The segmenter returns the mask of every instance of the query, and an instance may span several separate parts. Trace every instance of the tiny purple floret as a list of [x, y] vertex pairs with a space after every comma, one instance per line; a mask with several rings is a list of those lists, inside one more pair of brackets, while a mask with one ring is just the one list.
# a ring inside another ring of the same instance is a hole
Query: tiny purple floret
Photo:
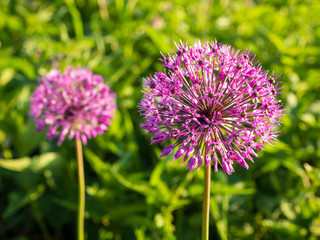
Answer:
[[177, 147], [174, 160], [183, 157], [182, 164], [188, 161], [187, 169], [199, 169], [203, 163], [207, 165], [212, 164], [217, 172], [219, 164], [228, 175], [234, 172], [233, 164], [237, 163], [248, 170], [249, 166], [247, 160], [253, 161], [253, 157], [258, 157], [257, 150], [261, 150], [265, 145], [274, 143], [279, 133], [275, 128], [280, 125], [281, 118], [284, 114], [283, 103], [275, 98], [281, 91], [279, 77], [263, 68], [255, 59], [255, 55], [249, 50], [242, 51], [236, 50], [228, 45], [220, 44], [216, 42], [198, 42], [191, 46], [182, 42], [176, 45], [177, 49], [167, 56], [163, 54], [161, 60], [166, 69], [162, 72], [157, 72], [152, 76], [145, 79], [142, 99], [139, 104], [139, 112], [144, 117], [145, 123], [140, 126], [154, 136], [150, 139], [152, 143], [161, 143], [168, 139], [174, 139], [175, 143], [164, 149], [161, 156], [165, 156], [171, 153]]
[[189, 160], [187, 164], [187, 169], [190, 169], [190, 171], [196, 168], [197, 164], [198, 161], [196, 157], [192, 156]]
[[174, 146], [175, 145], [171, 144], [169, 145], [161, 151], [162, 155], [161, 153], [160, 157], [166, 156], [172, 153]]

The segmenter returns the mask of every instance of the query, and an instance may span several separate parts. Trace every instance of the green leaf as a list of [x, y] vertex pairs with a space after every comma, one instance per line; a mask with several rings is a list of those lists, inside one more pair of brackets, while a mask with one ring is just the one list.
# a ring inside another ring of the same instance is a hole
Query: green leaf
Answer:
[[152, 199], [156, 199], [158, 195], [157, 192], [148, 182], [134, 179], [131, 179], [129, 175], [125, 177], [119, 173], [113, 170], [112, 173], [113, 175], [120, 184], [127, 188], [142, 194]]
[[262, 225], [272, 232], [279, 236], [288, 238], [293, 239], [302, 239], [302, 237], [306, 237], [308, 232], [308, 230], [302, 227], [300, 227], [292, 222], [285, 220], [281, 220], [276, 222], [270, 219], [267, 219], [262, 221]]
[[211, 198], [210, 201], [210, 211], [213, 216], [214, 220], [214, 222], [219, 233], [220, 238], [223, 240], [228, 240], [227, 234], [227, 224], [223, 219], [221, 215], [219, 207], [215, 199], [213, 198]]
[[26, 157], [18, 159], [0, 159], [0, 167], [4, 168], [8, 170], [19, 172], [30, 171], [35, 173], [44, 171], [46, 169], [56, 167], [60, 165], [61, 164], [61, 160], [58, 154], [56, 153], [46, 153], [39, 156], [36, 156], [31, 159], [31, 158]]
[[85, 160], [88, 161], [91, 166], [95, 172], [102, 181], [110, 181], [110, 164], [107, 162], [102, 161], [98, 156], [89, 149], [85, 147], [84, 152], [85, 156]]
[[[36, 132], [34, 121], [28, 121], [23, 131], [17, 137], [15, 142], [19, 153], [19, 156], [23, 156], [28, 155], [35, 149], [36, 149], [43, 140], [45, 135], [45, 130], [40, 133]], [[31, 142], [30, 138], [31, 139], [33, 140]]]
[[27, 193], [22, 196], [22, 195], [15, 192], [11, 192], [9, 195], [9, 204], [7, 208], [5, 210], [2, 215], [3, 218], [7, 218], [15, 214], [18, 210], [22, 208], [41, 197], [44, 192], [45, 188], [44, 185], [40, 184], [41, 185], [38, 185], [36, 189], [31, 190]]
[[154, 169], [151, 174], [150, 179], [150, 185], [155, 188], [159, 191], [159, 196], [163, 201], [167, 202], [169, 201], [171, 196], [170, 193], [171, 193], [165, 182], [161, 179], [161, 177], [164, 167], [164, 163], [165, 165], [166, 161], [162, 160]]
[[0, 159], [0, 167], [13, 171], [15, 171], [19, 172], [24, 171], [29, 168], [31, 162], [31, 158], [27, 157], [23, 157], [25, 158], [16, 159], [14, 160]]

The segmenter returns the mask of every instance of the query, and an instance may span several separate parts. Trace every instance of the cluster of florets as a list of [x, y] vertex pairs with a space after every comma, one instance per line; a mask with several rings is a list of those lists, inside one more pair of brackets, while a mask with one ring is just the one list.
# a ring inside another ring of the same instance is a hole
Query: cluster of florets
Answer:
[[273, 129], [279, 124], [283, 111], [281, 101], [275, 98], [280, 92], [278, 76], [268, 74], [258, 62], [254, 62], [254, 55], [249, 50], [242, 52], [234, 50], [231, 46], [220, 44], [216, 42], [199, 42], [191, 46], [181, 42], [174, 53], [164, 56], [161, 60], [166, 68], [165, 72], [157, 72], [152, 76], [145, 79], [145, 85], [143, 97], [139, 105], [139, 112], [144, 116], [145, 122], [141, 127], [153, 135], [151, 143], [159, 143], [169, 139], [176, 140], [174, 144], [169, 144], [162, 152], [162, 156], [170, 155], [175, 147], [178, 148], [174, 155], [174, 160], [183, 157], [182, 164], [188, 161], [187, 169], [199, 169], [203, 162], [207, 165], [212, 163], [216, 172], [219, 164], [226, 173], [231, 174], [234, 170], [233, 165], [235, 161], [248, 170], [246, 159], [253, 161], [253, 156], [257, 156], [256, 150], [261, 149], [267, 143], [275, 142], [278, 131]]
[[51, 70], [47, 75], [40, 79], [40, 84], [31, 97], [30, 101], [31, 103], [30, 114], [34, 117], [38, 131], [43, 130], [46, 126], [48, 127], [47, 136], [51, 139], [58, 137], [58, 145], [61, 145], [67, 134], [70, 140], [75, 137], [81, 139], [83, 144], [87, 144], [87, 138], [91, 138], [103, 133], [107, 130], [110, 124], [110, 120], [114, 117], [114, 112], [116, 108], [115, 99], [115, 95], [105, 83], [100, 75], [94, 75], [89, 69], [81, 68], [76, 69], [69, 67], [65, 72], [61, 73], [57, 70]]

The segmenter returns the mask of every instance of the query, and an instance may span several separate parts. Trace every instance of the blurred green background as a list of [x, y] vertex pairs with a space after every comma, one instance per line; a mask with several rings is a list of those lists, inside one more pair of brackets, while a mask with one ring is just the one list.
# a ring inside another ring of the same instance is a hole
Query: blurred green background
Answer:
[[284, 93], [278, 97], [283, 100], [287, 114], [283, 118], [280, 141], [273, 146], [268, 146], [251, 165], [248, 171], [238, 166], [234, 175], [228, 176], [222, 171], [212, 174], [210, 230], [210, 239], [306, 239], [313, 240], [320, 239], [320, 25], [320, 2], [315, 0], [304, 1], [292, 0], [248, 0], [244, 1], [188, 0], [161, 1], [115, 0], [68, 0], [42, 1], [0, 0], [0, 240], [76, 239], [77, 184], [74, 142], [65, 141], [61, 147], [46, 139], [45, 132], [35, 133], [34, 123], [28, 114], [29, 106], [28, 99], [38, 84], [37, 80], [53, 68], [64, 69], [67, 65], [91, 67], [96, 74], [101, 74], [117, 94], [118, 109], [109, 131], [93, 140], [84, 148], [86, 183], [86, 233], [89, 240], [102, 239], [130, 240], [159, 239], [200, 240], [201, 227], [203, 170], [188, 172], [179, 160], [175, 162], [169, 158], [158, 159], [160, 151], [166, 144], [150, 145], [150, 136], [140, 129], [142, 119], [137, 112], [137, 104], [141, 97], [142, 79], [156, 71], [161, 71], [160, 52], [168, 52], [175, 48], [174, 42], [182, 41], [215, 40], [232, 45], [239, 49], [251, 48], [264, 68], [281, 75]]

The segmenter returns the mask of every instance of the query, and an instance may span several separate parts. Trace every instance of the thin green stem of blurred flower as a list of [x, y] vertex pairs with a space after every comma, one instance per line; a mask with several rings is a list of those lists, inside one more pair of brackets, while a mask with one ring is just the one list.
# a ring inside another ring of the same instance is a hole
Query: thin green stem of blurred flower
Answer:
[[208, 240], [209, 238], [209, 215], [210, 195], [210, 189], [211, 169], [211, 164], [210, 164], [206, 166], [205, 167], [204, 172], [205, 170], [204, 179], [204, 185], [203, 204], [202, 224], [202, 240]]
[[76, 151], [78, 170], [78, 182], [79, 186], [78, 193], [79, 191], [78, 208], [78, 217], [77, 222], [78, 240], [84, 240], [84, 223], [85, 203], [85, 183], [84, 172], [83, 161], [82, 144], [80, 139], [76, 138], [75, 140], [76, 144]]
[[30, 203], [31, 207], [34, 217], [38, 224], [42, 232], [43, 236], [45, 240], [52, 240], [52, 239], [49, 232], [47, 227], [43, 219], [42, 214], [39, 209], [38, 205], [36, 201]]

